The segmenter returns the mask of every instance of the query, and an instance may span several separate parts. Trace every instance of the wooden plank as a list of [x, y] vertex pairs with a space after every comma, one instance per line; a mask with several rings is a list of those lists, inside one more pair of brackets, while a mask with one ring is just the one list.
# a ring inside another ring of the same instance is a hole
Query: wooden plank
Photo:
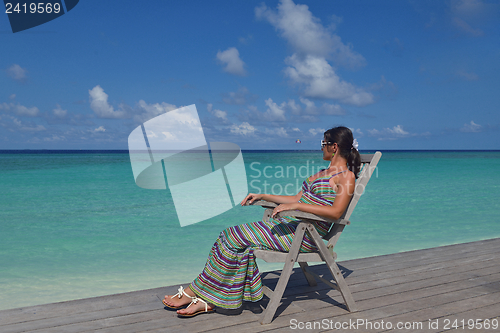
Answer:
[[[381, 260], [378, 258], [374, 258], [374, 262], [373, 264], [360, 267], [354, 262], [350, 261], [346, 262], [346, 267], [348, 267], [358, 274], [363, 274], [367, 275], [371, 273], [382, 272], [385, 270], [392, 271], [396, 271], [400, 269], [417, 265], [418, 266], [422, 263], [445, 263], [450, 260], [462, 258], [468, 258], [472, 260], [477, 253], [479, 255], [488, 254], [492, 256], [497, 255], [500, 250], [499, 248], [498, 252], [484, 251], [479, 251], [469, 252], [465, 254], [459, 253], [444, 254], [439, 256], [422, 256], [421, 258], [410, 256], [403, 256], [399, 257], [399, 260]], [[370, 270], [366, 272], [363, 270]]]
[[[469, 319], [473, 320], [480, 319], [491, 319], [497, 316], [500, 312], [500, 292], [496, 292], [479, 296], [448, 303], [437, 307], [428, 308], [423, 310], [408, 313], [403, 316], [390, 317], [386, 319], [395, 323], [400, 322], [420, 322], [422, 327], [428, 332], [440, 332], [445, 331], [445, 328], [452, 329], [454, 326], [463, 327], [465, 322], [465, 329], [468, 330], [467, 323]], [[402, 329], [400, 330], [390, 330], [396, 332], [420, 332], [416, 329]], [[388, 330], [378, 330], [381, 332]]]
[[357, 269], [369, 268], [380, 264], [385, 265], [391, 262], [397, 262], [401, 259], [413, 259], [420, 258], [424, 259], [429, 258], [439, 258], [450, 254], [471, 253], [482, 251], [494, 253], [498, 253], [500, 246], [500, 238], [468, 243], [447, 245], [425, 249], [421, 249], [389, 254], [350, 260], [348, 262], [352, 265], [356, 265]]
[[[337, 314], [341, 315], [342, 313], [346, 313], [345, 310], [339, 309], [339, 311], [332, 310], [332, 306], [331, 303], [324, 303], [319, 306], [312, 306], [311, 307], [312, 303], [305, 307], [308, 311], [306, 314], [305, 319], [310, 318], [311, 320], [315, 318], [311, 314], [311, 312], [317, 313], [318, 310], [324, 311], [325, 309], [328, 314], [325, 318], [329, 318], [333, 317]], [[282, 315], [277, 318], [271, 323], [269, 327], [266, 324], [266, 328], [259, 329], [253, 324], [248, 328], [242, 328], [238, 327], [238, 331], [264, 331], [275, 326], [275, 321], [280, 321], [286, 318]], [[428, 295], [436, 295], [441, 290], [443, 290], [441, 286], [436, 286], [436, 288], [428, 290]], [[422, 294], [422, 291], [417, 289], [413, 294], [409, 294], [407, 298], [410, 300]], [[371, 303], [374, 308], [380, 305], [380, 299], [373, 298], [367, 301]], [[394, 302], [394, 298], [391, 296], [386, 296], [385, 298], [389, 305]], [[463, 283], [457, 283], [452, 289], [461, 290], [463, 286]], [[475, 281], [468, 281], [472, 285], [482, 282], [477, 280]], [[295, 303], [299, 306], [302, 307], [301, 303], [296, 301]], [[288, 322], [285, 326], [281, 325], [277, 327], [285, 327], [290, 324]], [[499, 276], [495, 276], [496, 277], [490, 278], [494, 280], [499, 278]], [[410, 289], [412, 288], [411, 283], [407, 285]], [[382, 289], [381, 294], [383, 295], [385, 294]], [[337, 296], [338, 301], [343, 301], [338, 298]], [[396, 305], [396, 309], [400, 308]]]
[[[441, 264], [443, 268], [454, 266], [460, 263], [467, 264], [473, 261], [486, 260], [493, 258], [496, 258], [498, 252], [492, 253], [489, 251], [483, 252], [478, 250], [470, 253], [463, 254], [456, 251], [450, 252], [449, 256], [430, 257], [426, 259], [419, 259], [413, 260], [407, 257], [400, 258], [400, 262], [392, 263], [384, 262], [383, 265], [379, 265], [369, 268], [361, 268], [352, 263], [358, 259], [349, 261], [344, 263], [340, 262], [339, 263], [348, 266], [355, 271], [350, 275], [351, 279], [355, 276], [365, 275], [367, 279], [373, 280], [376, 276], [380, 276], [382, 278], [398, 275], [406, 269], [411, 268], [411, 270], [406, 272], [437, 269]], [[326, 266], [314, 265], [314, 269], [324, 270], [324, 272], [318, 271], [318, 273], [327, 273]], [[302, 279], [300, 274], [294, 274], [298, 271], [294, 271], [294, 273], [291, 277], [291, 281]], [[369, 258], [373, 260], [379, 258]], [[355, 283], [360, 281], [352, 281]], [[390, 263], [391, 265], [387, 267]]]
[[[283, 300], [277, 311], [278, 317], [269, 325], [263, 326], [258, 323], [258, 314], [245, 309], [239, 316], [227, 316], [219, 314], [203, 315], [187, 320], [178, 319], [175, 312], [163, 310], [161, 300], [165, 294], [175, 293], [177, 286], [158, 288], [148, 290], [24, 308], [0, 311], [0, 329], [1, 333], [10, 331], [57, 332], [80, 332], [86, 330], [107, 332], [168, 331], [184, 331], [201, 332], [214, 330], [221, 331], [257, 332], [290, 330], [290, 319], [306, 321], [326, 319], [343, 320], [362, 318], [374, 321], [381, 319], [391, 320], [419, 318], [423, 324], [432, 314], [437, 318], [466, 318], [480, 316], [493, 318], [498, 317], [500, 293], [500, 262], [497, 258], [500, 251], [500, 238], [425, 250], [414, 251], [379, 257], [352, 260], [339, 264], [353, 270], [346, 280], [360, 309], [356, 314], [349, 313], [341, 305], [343, 301], [339, 293], [321, 283], [314, 287], [309, 287], [299, 268], [291, 275]], [[328, 272], [326, 266], [311, 266], [310, 268], [321, 274]], [[264, 283], [271, 285], [276, 281], [270, 273], [268, 279], [264, 278]]]
[[[326, 318], [334, 318], [337, 320], [345, 320], [361, 318], [375, 320], [389, 316], [399, 314], [445, 303], [466, 298], [484, 294], [484, 285], [490, 283], [496, 283], [500, 277], [500, 273], [474, 280], [469, 279], [460, 281], [446, 288], [442, 285], [433, 286], [426, 288], [412, 289], [412, 283], [406, 284], [411, 291], [401, 293], [396, 295], [386, 295], [383, 288], [379, 291], [382, 296], [356, 301], [361, 311], [354, 313], [350, 313], [340, 307], [332, 306], [332, 303], [321, 302], [318, 300], [311, 300], [305, 307], [300, 301], [296, 301], [297, 306], [307, 309], [307, 312], [301, 312], [292, 316], [282, 315], [274, 319], [272, 323], [261, 329], [257, 326], [250, 323], [248, 326], [238, 328], [239, 333], [248, 332], [259, 332], [274, 328], [287, 328], [290, 324], [291, 318], [302, 322], [320, 320]], [[338, 303], [343, 302], [339, 295], [333, 297]]]
[[[96, 323], [101, 319], [106, 319], [114, 317], [124, 316], [136, 313], [142, 313], [153, 310], [157, 310], [159, 307], [158, 300], [155, 302], [151, 302], [146, 304], [96, 311], [73, 314], [72, 315], [41, 319], [34, 321], [23, 322], [14, 324], [4, 325], [1, 328], [2, 333], [10, 333], [43, 329], [57, 330], [57, 327], [73, 324], [84, 323], [87, 327], [91, 323]], [[95, 327], [90, 327], [87, 329], [92, 329]]]
[[[368, 259], [377, 262], [376, 266], [372, 264], [367, 267], [366, 266], [358, 265], [360, 259], [352, 260], [345, 262], [339, 262], [339, 264], [347, 266], [355, 272], [352, 273], [356, 276], [362, 274], [367, 275], [371, 279], [371, 274], [378, 272], [382, 273], [386, 272], [391, 275], [407, 267], [421, 267], [423, 263], [436, 263], [437, 266], [440, 263], [446, 264], [453, 259], [458, 259], [462, 258], [465, 261], [476, 260], [478, 255], [488, 253], [494, 256], [500, 251], [500, 247], [497, 250], [493, 250], [481, 251], [481, 249], [476, 249], [475, 251], [465, 252], [459, 251], [455, 248], [451, 251], [449, 253], [438, 256], [426, 256], [424, 255], [419, 258], [418, 256], [414, 256], [415, 251], [401, 253], [387, 256], [397, 256], [399, 257], [397, 261], [392, 260], [388, 261], [384, 260], [380, 260], [380, 257], [372, 257]], [[294, 274], [291, 278], [292, 281], [297, 278], [301, 279], [301, 277]], [[323, 266], [313, 265], [313, 267], [321, 267]], [[428, 252], [427, 250], [417, 250], [419, 251]], [[404, 256], [398, 256], [402, 254], [408, 254]], [[483, 259], [486, 257], [482, 256], [480, 257]], [[431, 269], [427, 267], [424, 269]], [[500, 242], [498, 242], [499, 247]], [[421, 268], [416, 268], [417, 270]]]
[[[287, 316], [280, 317], [275, 320], [277, 325], [282, 324], [282, 328], [290, 325], [290, 321], [292, 318], [302, 322], [326, 319], [331, 319], [337, 322], [348, 322], [349, 319], [354, 320], [360, 319], [372, 321], [379, 321], [383, 319], [388, 320], [388, 318], [397, 314], [406, 313], [425, 308], [443, 306], [448, 303], [458, 301], [484, 295], [483, 285], [477, 287], [469, 288], [465, 290], [461, 289], [456, 291], [438, 295], [433, 295], [425, 297], [414, 298], [409, 295], [404, 295], [399, 299], [395, 303], [381, 306], [377, 305], [380, 299], [373, 299], [362, 302], [358, 302], [359, 307], [364, 310], [370, 302], [371, 308], [357, 313], [351, 313], [344, 315], [336, 316], [325, 309], [318, 309], [307, 313], [307, 315], [291, 317]], [[326, 330], [331, 333], [337, 330]], [[361, 329], [364, 332], [369, 330]]]
[[26, 322], [35, 320], [65, 316], [80, 313], [95, 311], [100, 311], [108, 309], [145, 304], [152, 302], [158, 299], [158, 294], [174, 294], [177, 290], [178, 286], [164, 287], [118, 294], [61, 302], [0, 311], [0, 328], [4, 325], [20, 322]]
[[[477, 270], [481, 268], [486, 269], [490, 268], [495, 272], [500, 271], [500, 259], [495, 259], [497, 258], [482, 262], [472, 262], [464, 267], [460, 266], [455, 266], [451, 262], [449, 266], [445, 266], [440, 269], [433, 269], [414, 271], [410, 268], [406, 270], [401, 270], [392, 275], [384, 273], [380, 273], [374, 274], [372, 279], [366, 279], [366, 276], [357, 277], [354, 273], [347, 280], [353, 292], [358, 292], [384, 286], [394, 286], [403, 283], [414, 283], [418, 281], [443, 276], [452, 280], [461, 276], [456, 273], [471, 272], [474, 276], [478, 275]], [[293, 294], [299, 285], [306, 286], [302, 279], [299, 284], [296, 280], [285, 293], [285, 296]], [[313, 290], [320, 291], [329, 288], [320, 284]], [[327, 275], [330, 273], [325, 269], [320, 270]], [[268, 280], [264, 279], [265, 284], [269, 284]], [[484, 270], [479, 273], [484, 273]]]

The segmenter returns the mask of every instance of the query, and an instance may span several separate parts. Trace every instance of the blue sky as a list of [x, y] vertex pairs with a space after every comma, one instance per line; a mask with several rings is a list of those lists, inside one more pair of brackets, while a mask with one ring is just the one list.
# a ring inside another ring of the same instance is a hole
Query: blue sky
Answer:
[[68, 13], [43, 25], [18, 33], [12, 33], [6, 13], [0, 14], [0, 149], [127, 149], [128, 134], [143, 122], [169, 110], [192, 104], [196, 105], [207, 141], [226, 141], [236, 143], [243, 149], [319, 149], [323, 131], [339, 124], [353, 129], [361, 149], [500, 149], [500, 2], [484, 0], [428, 1], [290, 1], [106, 1], [84, 0]]

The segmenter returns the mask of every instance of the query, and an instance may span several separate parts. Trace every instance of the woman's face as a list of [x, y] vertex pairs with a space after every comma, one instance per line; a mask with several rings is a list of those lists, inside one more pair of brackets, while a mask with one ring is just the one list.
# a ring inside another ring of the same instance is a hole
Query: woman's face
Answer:
[[[333, 149], [333, 145], [323, 145], [321, 149], [323, 153], [323, 160], [328, 161], [330, 161], [332, 158]], [[323, 141], [327, 142], [328, 141], [324, 136]]]

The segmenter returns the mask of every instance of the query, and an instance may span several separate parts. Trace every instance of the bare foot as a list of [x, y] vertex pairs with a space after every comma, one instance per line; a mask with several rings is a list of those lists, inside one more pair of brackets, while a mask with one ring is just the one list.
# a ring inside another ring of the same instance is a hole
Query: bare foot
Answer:
[[192, 300], [192, 304], [188, 306], [189, 307], [182, 309], [176, 311], [180, 315], [190, 315], [196, 313], [200, 311], [207, 312], [212, 312], [215, 307], [215, 306], [211, 304], [206, 302], [199, 298], [196, 298]]
[[172, 308], [176, 308], [184, 306], [189, 304], [195, 296], [195, 295], [191, 290], [189, 287], [185, 290], [182, 286], [178, 289], [178, 293], [174, 295], [166, 295], [164, 298], [163, 303], [167, 306]]

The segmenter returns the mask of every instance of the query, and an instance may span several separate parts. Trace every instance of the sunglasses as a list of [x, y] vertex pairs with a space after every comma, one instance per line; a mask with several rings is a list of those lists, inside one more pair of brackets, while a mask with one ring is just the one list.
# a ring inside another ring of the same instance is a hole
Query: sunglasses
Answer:
[[331, 145], [334, 143], [322, 140], [321, 141], [321, 145], [322, 149], [325, 145]]

